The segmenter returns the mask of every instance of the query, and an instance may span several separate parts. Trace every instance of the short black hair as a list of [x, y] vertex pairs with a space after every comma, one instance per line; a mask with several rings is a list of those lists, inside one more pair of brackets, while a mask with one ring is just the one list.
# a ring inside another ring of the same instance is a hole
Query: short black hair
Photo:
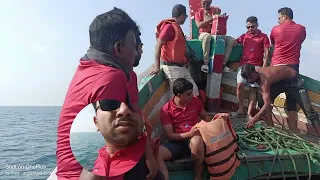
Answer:
[[181, 4], [177, 4], [173, 7], [172, 12], [172, 18], [176, 18], [181, 16], [182, 15], [186, 15], [186, 7], [183, 5]]
[[138, 49], [138, 47], [142, 44], [141, 37], [140, 39], [141, 33], [139, 29], [136, 33], [136, 46], [137, 44], [136, 48]]
[[241, 74], [242, 78], [246, 79], [250, 78], [248, 77], [251, 76], [252, 73], [256, 72], [255, 67], [254, 65], [250, 64], [246, 64], [242, 66]]
[[123, 42], [126, 40], [127, 35], [130, 30], [134, 31], [136, 33], [138, 29], [137, 25], [126, 12], [118, 8], [114, 7], [114, 9], [107, 12], [99, 15], [94, 19], [89, 28], [90, 44], [91, 48], [93, 48], [104, 53], [113, 54], [113, 48], [116, 42], [120, 41]]
[[180, 78], [176, 79], [173, 83], [173, 88], [172, 86], [173, 92], [173, 93], [176, 97], [179, 94], [181, 94], [189, 90], [192, 90], [193, 88], [193, 84], [189, 81], [184, 78]]
[[292, 20], [293, 18], [293, 12], [291, 8], [287, 7], [282, 7], [284, 8], [280, 8], [278, 11], [278, 13], [282, 14], [280, 15], [284, 15], [288, 16], [288, 18]]
[[253, 16], [251, 16], [247, 18], [246, 22], [254, 23], [258, 23], [258, 21], [257, 17]]

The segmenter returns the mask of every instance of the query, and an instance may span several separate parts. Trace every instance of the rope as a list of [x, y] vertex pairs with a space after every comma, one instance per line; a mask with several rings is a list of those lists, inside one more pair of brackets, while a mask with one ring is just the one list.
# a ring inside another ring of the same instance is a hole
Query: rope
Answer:
[[[280, 156], [283, 154], [288, 155], [292, 162], [295, 171], [295, 175], [297, 179], [299, 179], [296, 164], [292, 155], [288, 150], [292, 150], [304, 155], [305, 155], [308, 163], [309, 179], [311, 178], [311, 162], [320, 167], [320, 146], [317, 144], [309, 142], [290, 132], [287, 132], [277, 128], [273, 127], [256, 127], [253, 129], [247, 129], [243, 123], [243, 125], [234, 127], [234, 131], [235, 130], [239, 138], [238, 144], [241, 147], [248, 150], [258, 152], [274, 151], [275, 155], [273, 159], [271, 168], [268, 177], [269, 180], [272, 174], [276, 159], [281, 163]], [[282, 174], [285, 180], [284, 171], [282, 165], [281, 166], [282, 170]], [[279, 153], [280, 149], [283, 152]]]

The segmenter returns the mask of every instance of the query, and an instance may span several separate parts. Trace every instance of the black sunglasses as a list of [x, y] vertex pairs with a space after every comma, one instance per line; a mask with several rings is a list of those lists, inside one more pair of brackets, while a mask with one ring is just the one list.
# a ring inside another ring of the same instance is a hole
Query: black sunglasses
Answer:
[[256, 27], [253, 25], [251, 26], [246, 26], [247, 29], [251, 29], [250, 28], [252, 29]]
[[[93, 103], [94, 108], [97, 112], [97, 110], [99, 108], [103, 111], [112, 111], [116, 110], [120, 107], [121, 103], [120, 101], [116, 100], [99, 100], [101, 101], [97, 101], [99, 102], [99, 106], [95, 103]], [[130, 106], [132, 105], [128, 105], [129, 109], [132, 110], [134, 109]]]

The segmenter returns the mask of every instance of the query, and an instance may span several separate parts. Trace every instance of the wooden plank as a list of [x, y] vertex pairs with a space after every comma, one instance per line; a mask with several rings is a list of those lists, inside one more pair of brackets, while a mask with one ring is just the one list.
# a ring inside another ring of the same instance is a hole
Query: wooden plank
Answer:
[[[274, 105], [282, 108], [286, 108], [287, 107], [286, 103], [286, 99], [278, 96], [275, 100], [274, 103]], [[320, 105], [313, 102], [311, 102], [312, 106], [316, 112], [320, 113]], [[297, 104], [298, 111], [302, 113], [303, 113], [303, 112], [300, 106]]]
[[[237, 92], [236, 94], [236, 89], [238, 88], [230, 86], [222, 84], [224, 94], [225, 93], [231, 94], [235, 96], [236, 96]], [[244, 92], [244, 96], [247, 100], [249, 97], [249, 90], [245, 89]]]
[[206, 93], [208, 98], [211, 99], [219, 98], [220, 92], [221, 78], [222, 74], [220, 73], [209, 73], [207, 76], [207, 84]]
[[168, 88], [168, 83], [167, 81], [163, 81], [163, 82], [160, 86], [154, 93], [147, 102], [142, 110], [142, 112], [145, 116], [149, 116], [149, 114], [157, 103], [158, 103], [162, 96], [167, 92]]

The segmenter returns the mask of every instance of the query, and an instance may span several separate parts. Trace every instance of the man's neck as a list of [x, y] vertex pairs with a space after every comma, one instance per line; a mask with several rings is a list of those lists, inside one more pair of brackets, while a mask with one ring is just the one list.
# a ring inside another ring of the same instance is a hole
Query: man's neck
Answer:
[[177, 106], [182, 107], [186, 106], [186, 103], [180, 100], [179, 98], [175, 97], [174, 98], [174, 102]]

